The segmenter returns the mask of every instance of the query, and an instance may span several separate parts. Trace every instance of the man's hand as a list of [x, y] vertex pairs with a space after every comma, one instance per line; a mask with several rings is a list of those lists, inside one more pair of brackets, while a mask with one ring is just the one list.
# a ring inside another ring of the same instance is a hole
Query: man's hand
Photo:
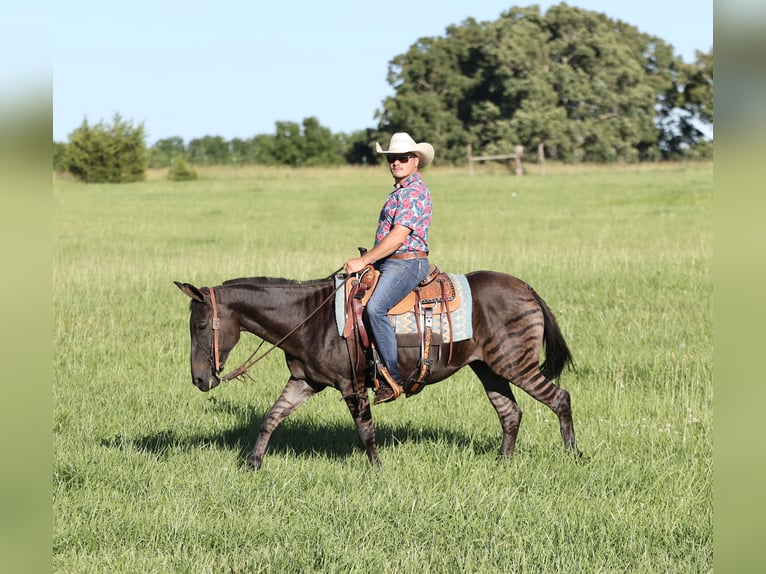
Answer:
[[366, 265], [371, 264], [388, 256], [396, 251], [411, 232], [411, 230], [403, 225], [397, 224], [393, 228], [375, 247], [360, 257], [354, 258], [349, 260], [344, 263], [344, 268], [347, 273], [356, 273], [362, 270]]
[[367, 265], [364, 261], [362, 257], [357, 257], [349, 260], [344, 263], [344, 268], [347, 273], [351, 274], [356, 273], [362, 270]]

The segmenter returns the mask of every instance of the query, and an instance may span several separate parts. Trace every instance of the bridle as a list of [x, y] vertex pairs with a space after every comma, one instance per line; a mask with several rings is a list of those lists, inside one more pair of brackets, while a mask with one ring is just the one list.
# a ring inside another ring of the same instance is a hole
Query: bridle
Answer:
[[[252, 354], [237, 368], [222, 377], [219, 376], [223, 369], [223, 365], [220, 360], [219, 341], [220, 319], [216, 299], [214, 287], [208, 287], [212, 309], [212, 335], [209, 361], [215, 370], [215, 375], [222, 381], [227, 381], [244, 376], [248, 370], [280, 345], [313, 317], [323, 307], [334, 298], [336, 293], [344, 286], [351, 276], [348, 276], [304, 319], [279, 340], [260, 355], [256, 356], [264, 342], [263, 339]], [[333, 277], [340, 269], [329, 276]]]
[[218, 312], [214, 289], [209, 287], [209, 293], [211, 301], [213, 318], [212, 319], [212, 329], [213, 335], [211, 342], [210, 361], [214, 366], [216, 376], [220, 375], [223, 367], [220, 362], [219, 345], [219, 337], [218, 333], [220, 329], [220, 317], [218, 316]]

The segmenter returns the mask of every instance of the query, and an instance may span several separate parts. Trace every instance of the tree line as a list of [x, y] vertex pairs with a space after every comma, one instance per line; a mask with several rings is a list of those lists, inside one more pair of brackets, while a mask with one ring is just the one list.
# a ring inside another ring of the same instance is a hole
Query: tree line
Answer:
[[349, 135], [342, 133], [333, 133], [329, 128], [322, 126], [317, 117], [307, 117], [300, 122], [278, 121], [273, 134], [260, 134], [247, 139], [237, 138], [227, 140], [219, 136], [207, 136], [190, 140], [187, 144], [179, 137], [158, 140], [149, 150], [149, 167], [162, 167], [170, 165], [175, 158], [182, 157], [194, 165], [251, 165], [249, 164], [300, 166], [336, 165], [340, 158], [351, 165], [377, 161], [370, 147], [370, 139], [377, 136], [372, 130], [362, 130]]
[[[467, 147], [485, 154], [512, 153], [515, 145], [544, 150], [545, 157], [565, 162], [630, 162], [712, 157], [713, 97], [713, 51], [696, 53], [696, 61], [686, 64], [663, 39], [640, 32], [636, 27], [602, 14], [561, 3], [542, 14], [538, 6], [508, 9], [496, 21], [478, 22], [471, 18], [447, 28], [445, 36], [422, 38], [390, 62], [387, 79], [394, 91], [377, 113], [378, 125], [349, 134], [333, 133], [312, 116], [300, 122], [276, 121], [274, 133], [227, 140], [219, 136], [205, 136], [185, 143], [179, 136], [162, 139], [146, 149], [143, 125], [135, 126], [116, 115], [111, 125], [101, 122], [91, 127], [86, 121], [70, 135], [68, 143], [54, 143], [54, 168], [73, 173], [86, 181], [112, 173], [110, 181], [138, 179], [147, 167], [170, 167], [180, 160], [196, 166], [253, 164], [301, 166], [378, 163], [379, 159], [372, 149], [372, 141], [385, 141], [392, 132], [405, 131], [431, 142], [439, 151], [439, 164], [465, 164]], [[88, 169], [88, 161], [100, 164]]]

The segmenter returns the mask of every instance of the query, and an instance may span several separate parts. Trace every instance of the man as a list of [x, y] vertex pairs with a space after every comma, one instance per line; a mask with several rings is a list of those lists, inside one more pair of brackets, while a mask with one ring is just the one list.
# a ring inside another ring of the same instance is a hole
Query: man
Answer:
[[426, 142], [417, 143], [406, 133], [396, 133], [391, 137], [388, 149], [384, 150], [376, 142], [376, 151], [386, 156], [395, 183], [381, 211], [373, 247], [362, 256], [350, 259], [344, 265], [346, 273], [356, 273], [371, 263], [381, 272], [377, 285], [366, 307], [370, 327], [383, 365], [379, 371], [383, 379], [377, 390], [374, 405], [398, 398], [403, 389], [403, 378], [398, 366], [398, 351], [395, 333], [387, 315], [389, 310], [400, 301], [424, 279], [429, 269], [428, 254], [428, 236], [432, 212], [431, 195], [419, 171], [434, 159], [434, 147]]

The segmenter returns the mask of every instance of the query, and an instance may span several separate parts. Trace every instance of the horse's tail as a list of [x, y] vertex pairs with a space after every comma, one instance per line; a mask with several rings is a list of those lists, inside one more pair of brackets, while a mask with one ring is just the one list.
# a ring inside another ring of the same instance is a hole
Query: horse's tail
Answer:
[[566, 366], [574, 369], [574, 360], [561, 331], [554, 315], [546, 303], [535, 291], [532, 287], [528, 287], [540, 306], [544, 316], [544, 335], [545, 359], [540, 368], [541, 372], [547, 379], [552, 380], [558, 378]]

